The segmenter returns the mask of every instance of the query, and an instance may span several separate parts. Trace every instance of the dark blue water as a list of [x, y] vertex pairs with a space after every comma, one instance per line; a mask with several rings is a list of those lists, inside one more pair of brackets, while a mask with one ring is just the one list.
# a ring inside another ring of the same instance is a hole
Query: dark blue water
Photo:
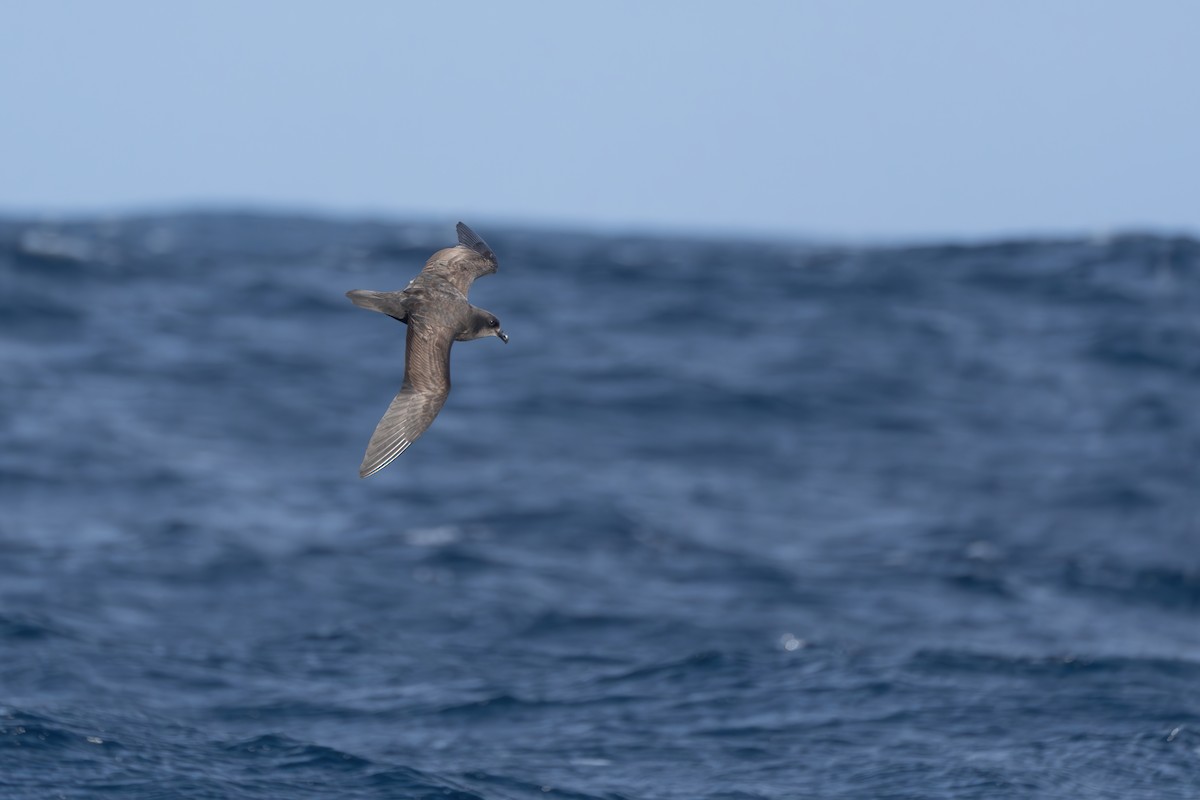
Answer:
[[0, 793], [5, 798], [999, 798], [1004, 797], [1187, 798], [1200, 796], [1200, 242], [1153, 237], [884, 248], [588, 236], [477, 227], [500, 255], [501, 271], [476, 283], [471, 299], [497, 313], [513, 340], [459, 343], [453, 351], [454, 394], [428, 434], [391, 466], [365, 482], [355, 473], [368, 437], [401, 380], [404, 327], [348, 303], [347, 288], [401, 288], [434, 249], [453, 242], [452, 227], [226, 215], [58, 223], [0, 222]]

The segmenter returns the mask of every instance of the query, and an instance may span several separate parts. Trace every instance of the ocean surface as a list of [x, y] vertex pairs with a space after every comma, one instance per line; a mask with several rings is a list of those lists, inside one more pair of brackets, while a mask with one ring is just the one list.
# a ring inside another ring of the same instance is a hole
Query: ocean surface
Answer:
[[339, 798], [679, 798], [1200, 798], [1200, 241], [1138, 234], [1079, 240], [876, 246], [593, 235], [473, 225], [500, 255], [500, 271], [475, 283], [471, 300], [497, 314], [512, 339], [458, 343], [453, 352], [454, 392], [428, 433], [392, 465], [366, 481], [356, 475], [367, 440], [402, 379], [404, 326], [349, 304], [346, 289], [401, 289], [433, 250], [453, 243], [453, 219], [436, 224], [211, 213], [56, 222], [0, 221], [0, 798]]

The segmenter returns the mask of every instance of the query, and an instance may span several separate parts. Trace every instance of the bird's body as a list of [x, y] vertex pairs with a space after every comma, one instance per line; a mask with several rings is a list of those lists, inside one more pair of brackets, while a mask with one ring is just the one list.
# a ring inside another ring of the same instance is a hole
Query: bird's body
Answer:
[[507, 343], [508, 339], [494, 315], [469, 303], [467, 295], [474, 279], [497, 271], [496, 254], [469, 228], [460, 222], [457, 227], [459, 246], [438, 250], [404, 290], [389, 292], [353, 290], [346, 295], [358, 306], [388, 315], [408, 325], [403, 385], [374, 431], [360, 469], [360, 477], [366, 477], [381, 469], [402, 453], [426, 430], [443, 406], [450, 391], [449, 356], [453, 342], [495, 336]]

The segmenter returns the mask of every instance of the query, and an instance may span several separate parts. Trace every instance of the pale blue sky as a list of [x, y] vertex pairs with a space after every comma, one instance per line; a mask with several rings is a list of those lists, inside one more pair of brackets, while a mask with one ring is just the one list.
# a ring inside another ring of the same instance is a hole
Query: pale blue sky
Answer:
[[1141, 2], [969, 0], [782, 2], [360, 2], [103, 0], [0, 0], [0, 213], [121, 211], [224, 205], [582, 226], [847, 237], [979, 236], [1018, 232], [1099, 232], [1133, 226], [1200, 231], [1200, 2], [1159, 0]]

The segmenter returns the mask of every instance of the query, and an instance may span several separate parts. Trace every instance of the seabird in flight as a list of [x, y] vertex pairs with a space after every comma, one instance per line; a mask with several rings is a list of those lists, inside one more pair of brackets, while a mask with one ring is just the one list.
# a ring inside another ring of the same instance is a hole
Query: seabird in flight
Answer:
[[450, 390], [449, 357], [453, 342], [496, 336], [506, 343], [508, 339], [495, 315], [468, 302], [467, 297], [471, 285], [476, 278], [497, 272], [498, 265], [495, 252], [463, 222], [457, 225], [458, 245], [437, 251], [404, 290], [389, 292], [354, 290], [347, 292], [347, 297], [357, 306], [388, 315], [408, 325], [403, 384], [374, 431], [359, 470], [360, 478], [372, 475], [405, 451], [429, 426], [444, 404]]

